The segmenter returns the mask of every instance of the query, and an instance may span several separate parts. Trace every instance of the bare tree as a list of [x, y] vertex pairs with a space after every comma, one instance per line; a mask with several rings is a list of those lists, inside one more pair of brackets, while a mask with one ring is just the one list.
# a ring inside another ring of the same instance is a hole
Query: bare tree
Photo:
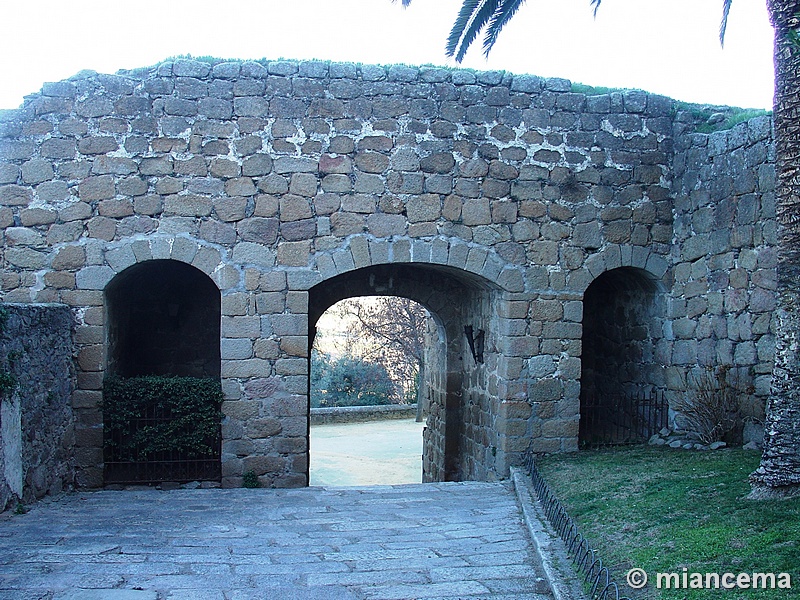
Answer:
[[347, 323], [347, 348], [365, 359], [382, 364], [404, 392], [404, 397], [415, 394], [417, 406], [417, 420], [422, 421], [424, 394], [422, 383], [424, 376], [424, 339], [426, 320], [431, 317], [420, 304], [403, 297], [378, 296], [367, 301], [357, 298], [341, 301], [335, 309]]

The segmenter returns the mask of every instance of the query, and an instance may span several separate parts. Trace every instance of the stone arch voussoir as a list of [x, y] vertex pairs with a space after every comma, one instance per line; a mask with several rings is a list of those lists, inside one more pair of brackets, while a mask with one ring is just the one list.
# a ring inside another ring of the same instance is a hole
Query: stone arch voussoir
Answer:
[[571, 274], [568, 280], [568, 286], [572, 291], [583, 295], [590, 284], [605, 272], [624, 267], [632, 267], [646, 272], [659, 286], [664, 287], [663, 280], [669, 269], [668, 258], [643, 246], [614, 245], [608, 246], [587, 258], [582, 268]]
[[117, 243], [107, 245], [103, 250], [103, 264], [85, 266], [76, 273], [76, 284], [78, 289], [95, 290], [102, 290], [119, 274], [134, 265], [154, 260], [172, 260], [193, 266], [211, 278], [221, 291], [237, 287], [240, 279], [239, 271], [224, 255], [222, 251], [211, 245], [183, 236], [155, 236], [143, 238], [129, 238]]
[[418, 264], [447, 267], [477, 276], [496, 285], [505, 292], [524, 292], [524, 272], [521, 266], [508, 263], [495, 250], [479, 245], [466, 242], [457, 238], [439, 237], [428, 240], [405, 238], [380, 239], [365, 235], [351, 236], [344, 247], [317, 255], [313, 267], [319, 274], [320, 282], [357, 269], [373, 266], [392, 264]]

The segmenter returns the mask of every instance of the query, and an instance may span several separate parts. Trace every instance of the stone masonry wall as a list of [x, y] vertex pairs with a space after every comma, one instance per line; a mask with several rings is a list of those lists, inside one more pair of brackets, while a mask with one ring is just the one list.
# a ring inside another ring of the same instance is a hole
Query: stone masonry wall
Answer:
[[74, 423], [71, 398], [74, 385], [73, 350], [72, 339], [73, 321], [70, 309], [66, 306], [5, 304], [9, 317], [5, 330], [0, 337], [0, 357], [17, 379], [18, 385], [10, 397], [2, 398], [2, 418], [0, 425], [0, 513], [16, 499], [29, 502], [48, 494], [58, 493], [74, 483]]
[[444, 451], [445, 445], [443, 424], [446, 401], [446, 372], [447, 351], [444, 333], [440, 324], [432, 318], [426, 320], [424, 359], [425, 369], [424, 375], [421, 379], [424, 402], [423, 411], [427, 415], [426, 426], [423, 432], [423, 482], [440, 480], [444, 471]]
[[776, 307], [776, 257], [777, 229], [776, 216], [774, 150], [771, 118], [764, 116], [736, 125], [733, 129], [706, 135], [686, 132], [691, 122], [676, 121], [675, 192], [675, 226], [673, 250], [674, 280], [670, 301], [671, 333], [674, 339], [671, 355], [667, 357], [669, 386], [674, 395], [681, 395], [685, 386], [687, 372], [723, 365], [732, 368], [731, 383], [738, 385], [753, 400], [746, 408], [749, 415], [761, 420], [770, 385], [774, 351], [773, 313]]
[[370, 421], [408, 419], [416, 417], [416, 404], [408, 405], [364, 406], [310, 408], [311, 425], [318, 425], [338, 423], [354, 423]]
[[[442, 373], [429, 375], [444, 406], [432, 406], [428, 425], [446, 464], [430, 465], [437, 478], [503, 478], [529, 445], [541, 453], [577, 449], [584, 290], [602, 273], [624, 267], [642, 270], [674, 301], [661, 355], [681, 366], [688, 342], [681, 326], [702, 316], [684, 295], [701, 270], [696, 259], [717, 254], [709, 233], [686, 226], [691, 189], [716, 185], [710, 174], [690, 183], [686, 173], [696, 171], [685, 131], [675, 128], [675, 102], [637, 90], [590, 96], [572, 92], [569, 81], [497, 72], [343, 64], [318, 61], [206, 62], [176, 59], [151, 68], [108, 75], [84, 72], [69, 80], [47, 84], [19, 110], [0, 114], [0, 228], [2, 232], [2, 296], [7, 302], [63, 302], [77, 313], [77, 389], [74, 394], [79, 485], [102, 485], [101, 387], [107, 360], [105, 287], [129, 267], [153, 260], [181, 261], [203, 271], [221, 291], [221, 375], [225, 396], [223, 430], [223, 485], [239, 485], [244, 470], [256, 470], [265, 486], [307, 485], [309, 291], [345, 275], [378, 269], [390, 285], [396, 264], [420, 267], [408, 273], [403, 293], [423, 301], [433, 273], [454, 282], [455, 307], [442, 289], [427, 307], [439, 316], [447, 350]], [[487, 332], [486, 362], [473, 367], [463, 331], [465, 324]], [[747, 312], [730, 303], [721, 314]], [[737, 245], [737, 260], [751, 256]], [[752, 252], [767, 252], [769, 239]]]

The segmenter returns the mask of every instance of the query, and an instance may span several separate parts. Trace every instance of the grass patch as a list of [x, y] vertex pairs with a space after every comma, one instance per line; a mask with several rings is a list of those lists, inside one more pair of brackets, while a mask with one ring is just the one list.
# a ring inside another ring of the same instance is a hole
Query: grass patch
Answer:
[[[760, 455], [735, 448], [704, 453], [647, 447], [642, 448], [583, 451], [577, 454], [542, 457], [537, 463], [539, 470], [589, 540], [599, 552], [625, 593], [635, 598], [689, 600], [725, 598], [750, 599], [800, 598], [800, 499], [777, 501], [752, 501], [745, 498], [750, 490], [748, 475], [757, 467]], [[644, 568], [653, 579], [657, 572], [681, 572], [685, 566], [690, 573], [791, 573], [793, 589], [755, 590], [656, 590], [653, 580], [642, 592], [634, 592], [625, 585], [624, 576], [633, 567]]]
[[676, 111], [688, 113], [694, 122], [696, 132], [707, 134], [730, 129], [738, 124], [760, 116], [772, 116], [772, 111], [760, 109], [746, 109], [734, 107], [702, 105], [682, 102], [676, 102]]
[[729, 115], [723, 120], [718, 123], [712, 124], [707, 123], [697, 126], [697, 133], [712, 133], [716, 131], [728, 130], [738, 124], [749, 120], [756, 117], [762, 116], [771, 115], [771, 111], [756, 109], [744, 109], [739, 112]]
[[571, 82], [571, 92], [584, 94], [588, 96], [606, 95], [615, 92], [621, 92], [626, 90], [623, 88], [617, 88], [601, 86], [593, 86], [575, 82]]

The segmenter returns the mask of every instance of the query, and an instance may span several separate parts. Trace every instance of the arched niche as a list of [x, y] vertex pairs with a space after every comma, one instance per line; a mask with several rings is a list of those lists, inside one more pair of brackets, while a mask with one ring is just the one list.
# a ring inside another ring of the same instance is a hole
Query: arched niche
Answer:
[[106, 287], [105, 296], [107, 311], [107, 374], [125, 377], [149, 375], [164, 375], [219, 378], [220, 374], [220, 292], [216, 285], [205, 273], [188, 264], [172, 260], [153, 260], [136, 264], [119, 273]]
[[610, 442], [639, 441], [651, 427], [650, 422], [660, 422], [660, 415], [653, 414], [655, 401], [663, 385], [663, 362], [659, 356], [660, 342], [664, 337], [665, 295], [659, 280], [646, 270], [634, 267], [621, 267], [601, 273], [586, 289], [583, 302], [583, 327], [580, 404], [581, 416], [579, 442], [584, 445]]

